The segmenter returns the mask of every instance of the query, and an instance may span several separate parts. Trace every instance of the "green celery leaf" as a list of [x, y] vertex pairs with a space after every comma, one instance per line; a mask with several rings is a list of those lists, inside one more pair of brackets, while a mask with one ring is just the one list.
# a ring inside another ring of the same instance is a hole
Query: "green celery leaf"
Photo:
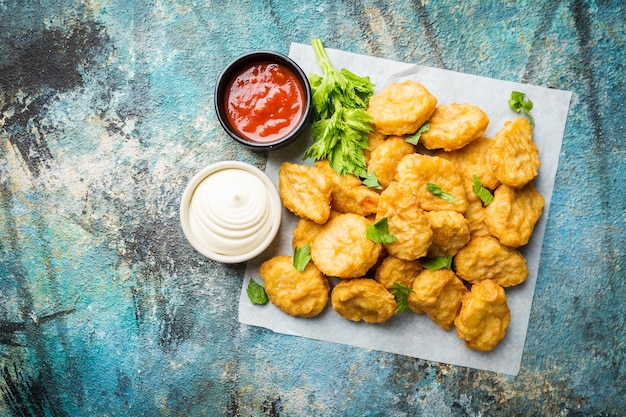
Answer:
[[393, 242], [397, 240], [397, 238], [389, 233], [387, 217], [383, 217], [372, 225], [368, 225], [366, 232], [366, 237], [370, 240], [377, 243], [381, 243], [385, 244]]
[[451, 269], [452, 265], [452, 256], [439, 256], [433, 259], [422, 260], [421, 265], [425, 268], [431, 270], [436, 270], [444, 268]]
[[304, 271], [308, 263], [311, 259], [310, 254], [310, 245], [308, 242], [304, 247], [300, 248], [294, 248], [293, 263], [294, 268], [298, 271]]
[[264, 305], [269, 301], [268, 297], [263, 286], [257, 283], [255, 280], [251, 279], [246, 289], [247, 294], [252, 304]]
[[442, 198], [445, 201], [449, 203], [454, 204], [455, 200], [453, 196], [447, 192], [443, 191], [440, 186], [437, 185], [432, 183], [427, 183], [426, 186], [428, 190], [429, 191], [435, 196]]
[[475, 194], [480, 198], [484, 206], [486, 206], [492, 202], [494, 198], [492, 194], [488, 189], [484, 187], [478, 176], [473, 175], [473, 184], [472, 189]]
[[376, 176], [375, 172], [372, 172], [367, 174], [367, 176], [363, 179], [362, 183], [366, 186], [370, 188], [378, 189], [382, 189], [382, 187], [379, 182]]
[[396, 282], [394, 283], [394, 287], [391, 291], [395, 298], [397, 303], [397, 307], [394, 314], [400, 314], [408, 309], [408, 297], [410, 293], [416, 292], [411, 288], [404, 285]]
[[422, 134], [430, 130], [430, 124], [431, 123], [427, 122], [419, 128], [418, 131], [411, 135], [407, 135], [405, 138], [405, 141], [414, 145], [417, 145]]

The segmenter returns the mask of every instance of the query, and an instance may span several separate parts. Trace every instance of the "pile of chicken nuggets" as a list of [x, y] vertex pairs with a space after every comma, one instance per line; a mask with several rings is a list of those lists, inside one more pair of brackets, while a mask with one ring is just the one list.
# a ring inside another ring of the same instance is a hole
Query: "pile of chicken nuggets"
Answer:
[[[279, 190], [284, 206], [300, 218], [293, 232], [292, 247], [302, 248], [309, 243], [311, 260], [301, 272], [294, 268], [291, 256], [277, 256], [262, 263], [259, 271], [270, 301], [285, 313], [302, 317], [313, 317], [322, 312], [329, 303], [338, 314], [348, 320], [381, 323], [391, 319], [397, 307], [397, 298], [391, 293], [396, 283], [409, 287], [408, 309], [415, 314], [424, 314], [445, 331], [453, 328], [469, 348], [484, 351], [492, 350], [504, 337], [511, 318], [504, 289], [522, 283], [528, 276], [526, 258], [516, 249], [527, 244], [542, 213], [544, 199], [532, 184], [540, 166], [539, 153], [532, 137], [532, 127], [526, 118], [521, 117], [505, 122], [493, 139], [484, 136], [489, 122], [488, 116], [477, 106], [463, 103], [442, 104], [419, 81], [394, 82], [370, 99], [368, 110], [374, 120], [374, 129], [369, 138], [369, 149], [365, 151], [368, 173], [376, 175], [381, 189], [367, 188], [356, 175], [338, 175], [324, 159], [311, 166], [284, 161], [279, 170]], [[389, 233], [397, 239], [385, 245], [366, 238], [367, 226], [387, 218]], [[452, 268], [424, 269], [422, 261], [442, 256], [453, 257]], [[493, 193], [493, 201], [486, 206], [473, 190], [474, 176]], [[428, 121], [429, 129], [418, 138], [423, 149], [404, 140], [421, 128]], [[435, 184], [453, 198], [445, 199], [430, 192], [426, 184]], [[338, 283], [332, 286], [329, 276]]]

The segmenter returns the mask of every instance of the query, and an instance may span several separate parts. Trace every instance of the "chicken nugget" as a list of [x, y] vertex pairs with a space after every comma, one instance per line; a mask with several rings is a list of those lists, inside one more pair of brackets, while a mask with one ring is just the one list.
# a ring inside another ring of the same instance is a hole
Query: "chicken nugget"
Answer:
[[333, 184], [330, 178], [323, 172], [317, 168], [305, 165], [283, 162], [279, 168], [278, 181], [281, 198], [285, 207], [299, 217], [307, 218], [319, 224], [325, 223], [330, 215], [331, 205], [331, 196]]
[[362, 216], [351, 213], [346, 213], [337, 216], [324, 225], [311, 244], [310, 249], [311, 258], [317, 267], [326, 275], [341, 278], [354, 278], [364, 276], [371, 267], [375, 265], [382, 251], [382, 244], [373, 242], [366, 237], [367, 226], [373, 222]]
[[382, 133], [388, 135], [402, 135], [415, 133], [431, 116], [435, 110], [437, 103], [436, 98], [419, 82], [409, 80], [400, 82], [394, 82], [385, 87], [381, 92], [372, 96], [369, 101], [368, 111], [372, 117], [376, 128]]
[[490, 236], [491, 234], [487, 225], [485, 222], [485, 208], [481, 199], [473, 192], [473, 181], [466, 178], [464, 180], [465, 184], [466, 194], [468, 202], [468, 207], [464, 213], [464, 216], [467, 220], [471, 238], [472, 237], [485, 236]]
[[315, 167], [319, 169], [327, 175], [332, 180], [333, 186], [331, 196], [331, 208], [343, 213], [352, 213], [367, 216], [375, 213], [378, 205], [379, 194], [374, 190], [364, 185], [358, 177], [352, 174], [340, 175], [331, 167], [328, 160], [322, 160], [315, 163]]
[[538, 170], [540, 166], [539, 153], [538, 149], [532, 138], [532, 128], [529, 122], [526, 118], [521, 117], [515, 120], [505, 122], [504, 127], [496, 134], [488, 152], [487, 157], [492, 170], [497, 179], [503, 184], [517, 188], [522, 187], [538, 175]]
[[387, 218], [389, 234], [397, 237], [395, 241], [385, 244], [387, 251], [392, 255], [405, 260], [414, 260], [426, 255], [432, 240], [433, 233], [430, 227], [426, 214], [419, 206], [419, 202], [409, 186], [405, 184], [394, 181], [381, 193], [376, 217], [376, 221], [386, 217]]
[[499, 342], [503, 339], [510, 322], [511, 316], [505, 292], [503, 288], [491, 280], [484, 280], [472, 286], [471, 291], [464, 295], [460, 311], [454, 322], [458, 337], [464, 340], [467, 347], [481, 351], [488, 351], [494, 349]]
[[420, 262], [416, 260], [410, 261], [404, 260], [391, 255], [389, 255], [383, 259], [381, 263], [375, 271], [375, 280], [381, 283], [389, 290], [393, 289], [396, 282], [410, 288], [414, 279], [423, 269]]
[[426, 213], [433, 233], [433, 237], [431, 245], [428, 251], [428, 257], [447, 256], [453, 256], [463, 247], [468, 243], [470, 239], [469, 222], [462, 214], [455, 211], [448, 210], [432, 211]]
[[423, 311], [438, 325], [443, 329], [447, 330], [453, 327], [454, 321], [458, 314], [461, 307], [461, 301], [464, 295], [468, 290], [460, 279], [450, 269], [445, 269], [433, 270], [423, 269], [413, 281], [412, 288], [413, 292], [409, 293], [408, 300], [409, 309], [418, 312]]
[[494, 140], [484, 137], [482, 137], [473, 141], [464, 147], [455, 151], [447, 152], [440, 151], [435, 153], [435, 155], [451, 161], [463, 177], [472, 179], [475, 174], [480, 180], [484, 187], [493, 190], [500, 184], [492, 170], [487, 158], [487, 153]]
[[313, 317], [321, 313], [328, 303], [330, 288], [328, 280], [313, 263], [309, 262], [303, 271], [296, 270], [293, 266], [292, 256], [276, 256], [262, 263], [259, 270], [260, 275], [264, 282], [265, 290], [271, 302], [284, 312], [292, 316]]
[[[439, 157], [414, 153], [404, 157], [398, 166], [395, 180], [411, 187], [419, 200], [421, 207], [426, 211], [439, 210], [452, 210], [463, 213], [468, 207], [463, 179], [451, 162]], [[435, 195], [428, 187], [433, 185], [449, 196], [448, 200], [441, 195]]]
[[340, 281], [333, 289], [331, 295], [331, 303], [334, 310], [341, 316], [352, 321], [358, 321], [362, 320], [368, 323], [381, 323], [386, 321], [393, 316], [397, 306], [395, 298], [383, 285], [372, 279], [364, 278], [358, 278]]
[[511, 247], [516, 248], [527, 244], [532, 234], [535, 225], [541, 216], [544, 203], [544, 199], [541, 194], [536, 191], [532, 183], [528, 183], [524, 187], [517, 189], [502, 184], [496, 189], [493, 200], [485, 209], [485, 221], [491, 234], [499, 239], [502, 244]]
[[384, 134], [377, 130], [374, 126], [372, 131], [368, 134], [368, 148], [363, 150], [364, 155], [367, 163], [371, 155], [371, 152], [375, 150], [379, 145], [385, 142], [388, 136]]
[[[307, 243], [310, 244], [314, 239], [322, 228], [323, 224], [316, 223], [311, 220], [304, 218], [299, 218], [293, 231], [292, 246], [294, 248], [300, 248], [304, 247]], [[335, 217], [341, 213], [332, 209], [328, 220], [330, 220]]]
[[506, 287], [510, 287], [522, 283], [528, 276], [528, 271], [526, 261], [523, 255], [516, 250], [503, 245], [494, 237], [478, 237], [472, 238], [466, 246], [459, 250], [454, 258], [454, 265], [457, 275], [464, 280], [471, 283], [475, 283], [489, 279], [501, 286]]
[[407, 142], [403, 136], [390, 136], [387, 140], [377, 146], [371, 153], [367, 167], [367, 172], [375, 174], [379, 182], [382, 187], [387, 187], [394, 178], [396, 173], [397, 166], [404, 156], [414, 153], [415, 151], [414, 145]]
[[489, 117], [478, 107], [473, 105], [462, 103], [454, 103], [447, 105], [438, 105], [428, 121], [430, 125], [429, 130], [421, 134], [420, 141], [426, 149], [443, 149], [446, 151], [452, 151], [462, 148], [473, 141], [481, 137], [486, 130], [489, 123]]

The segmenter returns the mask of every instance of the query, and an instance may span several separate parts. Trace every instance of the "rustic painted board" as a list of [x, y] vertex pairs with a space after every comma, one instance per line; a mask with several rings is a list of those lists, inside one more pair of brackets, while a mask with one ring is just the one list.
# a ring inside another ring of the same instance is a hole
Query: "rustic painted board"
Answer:
[[[411, 1], [222, 2], [178, 0], [78, 1], [0, 1], [0, 417], [8, 416], [381, 415], [471, 415], [620, 416], [626, 414], [625, 327], [626, 178], [624, 132], [626, 7], [622, 1]], [[212, 106], [214, 81], [228, 61], [249, 50], [270, 49], [287, 53], [291, 42], [308, 43], [312, 37], [321, 37], [330, 48], [573, 92], [520, 373], [513, 377], [279, 334], [237, 323], [237, 304], [245, 265], [222, 265], [203, 258], [186, 243], [178, 222], [178, 201], [187, 180], [208, 163], [226, 159], [242, 160], [263, 168], [267, 157], [233, 144], [220, 128]]]

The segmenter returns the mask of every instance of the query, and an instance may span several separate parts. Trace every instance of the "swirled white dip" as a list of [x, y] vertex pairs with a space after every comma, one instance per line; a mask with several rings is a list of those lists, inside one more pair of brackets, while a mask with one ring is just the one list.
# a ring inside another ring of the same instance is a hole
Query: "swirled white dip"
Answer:
[[214, 172], [202, 180], [195, 189], [191, 198], [189, 210], [189, 225], [194, 236], [199, 244], [210, 251], [224, 255], [231, 256], [244, 254], [253, 250], [265, 241], [274, 225], [275, 216], [272, 215], [272, 204], [270, 192], [262, 180], [247, 170], [235, 168], [226, 168]]

